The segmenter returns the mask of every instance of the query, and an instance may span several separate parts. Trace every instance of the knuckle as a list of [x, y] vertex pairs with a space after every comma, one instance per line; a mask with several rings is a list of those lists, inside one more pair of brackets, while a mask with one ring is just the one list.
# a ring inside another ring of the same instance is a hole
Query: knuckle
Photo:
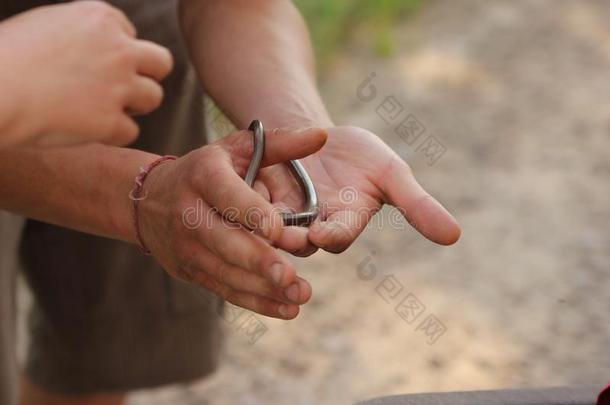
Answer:
[[215, 171], [216, 166], [214, 159], [216, 154], [215, 145], [208, 145], [200, 148], [194, 151], [188, 155], [192, 157], [191, 162], [192, 160], [193, 169], [200, 173], [204, 175], [209, 179], [210, 174]]
[[82, 9], [90, 19], [92, 19], [93, 24], [106, 27], [115, 25], [118, 21], [118, 17], [121, 16], [122, 12], [105, 2], [89, 0], [90, 1], [81, 2]]
[[122, 118], [119, 113], [115, 113], [105, 119], [104, 124], [104, 138], [108, 142], [114, 139], [119, 139], [123, 137], [123, 133], [121, 127], [121, 122]]
[[164, 97], [164, 93], [163, 88], [158, 84], [156, 82], [152, 89], [150, 97], [150, 104], [151, 110], [154, 110], [158, 108], [162, 103]]
[[221, 283], [219, 284], [228, 285], [230, 281], [230, 270], [229, 266], [226, 262], [222, 262], [219, 267], [218, 270], [218, 281]]
[[190, 169], [184, 173], [184, 178], [189, 188], [200, 191], [204, 193], [208, 191], [211, 187], [202, 187], [202, 184], [210, 185], [208, 176], [207, 175], [209, 162], [206, 154], [195, 151], [192, 156], [190, 164]]
[[163, 56], [161, 61], [162, 71], [162, 76], [165, 77], [173, 70], [174, 65], [174, 61], [173, 56], [170, 50], [164, 47], [162, 47], [163, 51]]
[[125, 70], [134, 71], [136, 70], [136, 56], [134, 50], [127, 44], [123, 43], [118, 45], [117, 45], [113, 56], [115, 65], [120, 68]]
[[204, 173], [206, 179], [206, 183], [214, 192], [215, 197], [214, 199], [215, 201], [229, 203], [231, 199], [231, 195], [232, 191], [230, 187], [226, 184], [226, 174], [224, 168], [214, 164], [209, 164], [211, 165], [207, 165], [206, 170], [202, 173]]
[[267, 316], [278, 317], [283, 317], [279, 313], [278, 308], [279, 304], [269, 300], [263, 299], [257, 299], [256, 301], [257, 311], [255, 311], [259, 313]]
[[252, 288], [256, 289], [256, 283], [252, 284], [251, 280], [250, 279], [250, 274], [246, 271], [248, 270], [240, 270], [236, 275], [236, 281], [239, 285], [241, 290], [247, 290], [248, 288]]
[[271, 299], [279, 301], [286, 301], [285, 290], [285, 289], [279, 287], [271, 286], [271, 285], [267, 283], [261, 290], [261, 295], [268, 297]]
[[138, 126], [136, 125], [132, 125], [134, 126], [128, 126], [123, 130], [121, 132], [119, 141], [118, 145], [121, 146], [128, 145], [134, 142], [139, 136], [140, 130]]
[[85, 10], [92, 14], [102, 15], [107, 12], [108, 12], [114, 8], [102, 0], [86, 0], [84, 1], [80, 1], [75, 4], [83, 10]]
[[267, 276], [266, 268], [271, 266], [271, 264], [278, 261], [275, 256], [266, 251], [260, 252], [254, 252], [248, 255], [247, 260], [248, 270], [262, 276]]
[[128, 105], [131, 99], [131, 88], [122, 81], [115, 81], [108, 90], [108, 99], [111, 104], [112, 102], [112, 108], [116, 110], [123, 111]]
[[260, 302], [264, 300], [263, 299], [259, 297], [253, 296], [245, 302], [243, 303], [246, 308], [254, 312], [261, 314], [266, 314], [265, 310], [265, 306], [263, 302]]
[[139, 133], [139, 128], [136, 124], [130, 125], [125, 124], [126, 117], [121, 114], [116, 114], [111, 118], [109, 120], [109, 132], [108, 137], [113, 140], [119, 144], [127, 144], [132, 142], [138, 137]]

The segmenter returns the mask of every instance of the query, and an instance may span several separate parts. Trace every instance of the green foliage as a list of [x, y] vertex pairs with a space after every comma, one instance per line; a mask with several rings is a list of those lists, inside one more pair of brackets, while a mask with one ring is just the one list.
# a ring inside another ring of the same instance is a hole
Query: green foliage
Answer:
[[327, 61], [337, 48], [348, 40], [353, 28], [362, 27], [372, 34], [373, 39], [371, 44], [379, 55], [388, 56], [392, 54], [394, 47], [392, 29], [397, 20], [414, 11], [419, 7], [423, 0], [294, 0], [306, 19], [311, 30], [315, 49], [321, 62]]

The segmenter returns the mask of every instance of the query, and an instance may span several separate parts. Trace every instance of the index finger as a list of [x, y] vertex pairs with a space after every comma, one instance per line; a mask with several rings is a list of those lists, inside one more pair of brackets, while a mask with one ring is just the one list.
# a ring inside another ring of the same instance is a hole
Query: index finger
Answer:
[[139, 74], [149, 77], [157, 81], [161, 81], [163, 79], [171, 72], [173, 65], [173, 58], [171, 52], [166, 48], [151, 41], [143, 40], [136, 41], [137, 63], [137, 70]]
[[225, 160], [219, 160], [218, 166], [208, 178], [203, 193], [206, 197], [206, 201], [218, 210], [220, 214], [229, 219], [240, 223], [250, 229], [257, 230], [266, 238], [274, 242], [280, 239], [283, 228], [283, 220], [279, 211], [261, 195], [247, 185], [242, 178], [238, 175], [230, 162]]

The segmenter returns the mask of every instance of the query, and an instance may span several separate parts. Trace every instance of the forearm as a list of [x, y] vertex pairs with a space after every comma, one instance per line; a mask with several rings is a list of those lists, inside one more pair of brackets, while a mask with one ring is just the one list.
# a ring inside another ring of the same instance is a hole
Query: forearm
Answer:
[[180, 5], [180, 16], [182, 28], [193, 60], [206, 90], [221, 108], [227, 112], [239, 127], [245, 128], [252, 119], [261, 119], [267, 127], [300, 126], [331, 126], [331, 121], [317, 91], [315, 76], [315, 63], [306, 25], [291, 1], [283, 0], [181, 0]]
[[140, 167], [152, 162], [158, 156], [140, 151], [94, 144], [80, 147], [49, 149], [0, 149], [0, 209], [6, 210], [28, 217], [85, 232], [129, 242], [135, 242], [129, 194]]

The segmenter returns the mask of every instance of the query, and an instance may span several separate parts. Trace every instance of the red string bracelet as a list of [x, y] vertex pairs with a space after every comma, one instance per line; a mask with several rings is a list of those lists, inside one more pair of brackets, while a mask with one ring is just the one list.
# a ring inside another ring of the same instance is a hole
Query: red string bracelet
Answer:
[[148, 255], [152, 254], [146, 246], [141, 235], [139, 223], [139, 213], [138, 209], [140, 201], [146, 198], [146, 195], [142, 195], [144, 183], [149, 173], [155, 168], [164, 162], [176, 160], [177, 156], [163, 156], [144, 167], [140, 167], [140, 172], [136, 177], [134, 181], [134, 186], [129, 195], [129, 197], [133, 202], [133, 208], [132, 212], [133, 216], [133, 222], [140, 249], [144, 254]]

